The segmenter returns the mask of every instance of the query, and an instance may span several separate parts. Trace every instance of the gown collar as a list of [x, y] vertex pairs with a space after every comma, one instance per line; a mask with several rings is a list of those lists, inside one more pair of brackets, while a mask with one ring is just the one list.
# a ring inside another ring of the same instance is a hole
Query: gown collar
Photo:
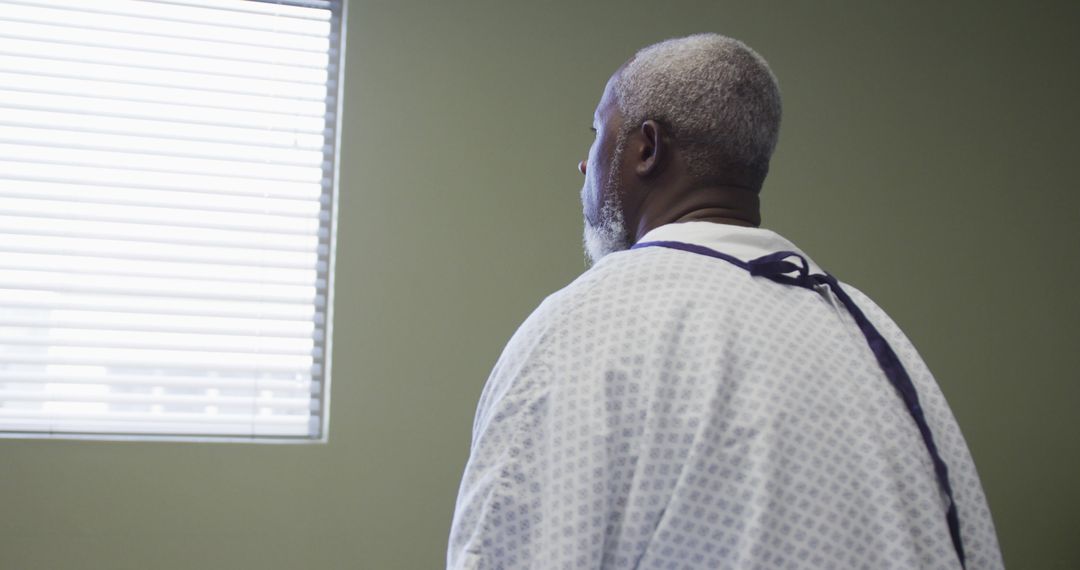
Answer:
[[824, 273], [821, 267], [789, 240], [769, 229], [748, 227], [703, 221], [693, 221], [668, 224], [651, 230], [640, 239], [639, 243], [658, 241], [674, 241], [695, 244], [724, 253], [745, 262], [779, 251], [791, 251], [799, 254], [807, 260], [811, 273]]

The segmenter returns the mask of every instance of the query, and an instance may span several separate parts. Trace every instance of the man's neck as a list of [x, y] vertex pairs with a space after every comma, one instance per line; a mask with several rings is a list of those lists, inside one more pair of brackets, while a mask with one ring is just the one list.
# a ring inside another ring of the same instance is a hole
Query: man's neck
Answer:
[[653, 200], [646, 199], [640, 210], [640, 217], [636, 229], [635, 242], [640, 240], [645, 234], [656, 228], [667, 224], [694, 221], [701, 221], [750, 227], [759, 227], [761, 221], [759, 196], [757, 192], [744, 187], [724, 185], [688, 189], [680, 192], [667, 192], [656, 194]]

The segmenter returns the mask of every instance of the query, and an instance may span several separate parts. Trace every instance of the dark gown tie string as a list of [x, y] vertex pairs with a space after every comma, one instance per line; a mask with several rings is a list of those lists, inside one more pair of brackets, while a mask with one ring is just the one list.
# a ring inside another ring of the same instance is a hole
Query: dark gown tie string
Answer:
[[[632, 249], [651, 247], [665, 247], [721, 259], [748, 271], [753, 276], [760, 276], [779, 283], [814, 290], [816, 285], [826, 285], [846, 308], [862, 332], [879, 365], [904, 402], [920, 433], [931, 458], [939, 484], [948, 500], [946, 518], [954, 547], [962, 567], [966, 567], [964, 550], [960, 533], [958, 512], [948, 474], [947, 466], [941, 457], [927, 422], [915, 387], [897, 355], [888, 343], [831, 274], [811, 274], [807, 260], [797, 252], [785, 251], [774, 253], [746, 262], [726, 254], [699, 245], [670, 241], [654, 241], [635, 244]], [[790, 258], [798, 259], [798, 263], [793, 263]]]

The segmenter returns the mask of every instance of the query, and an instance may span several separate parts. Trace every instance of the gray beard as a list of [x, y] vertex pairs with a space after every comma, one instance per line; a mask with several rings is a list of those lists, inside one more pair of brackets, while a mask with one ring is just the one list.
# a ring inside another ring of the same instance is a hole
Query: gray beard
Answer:
[[586, 256], [593, 266], [605, 256], [611, 253], [628, 249], [632, 246], [624, 221], [621, 206], [617, 198], [613, 197], [605, 202], [601, 209], [599, 225], [595, 226], [585, 219], [584, 227], [583, 244]]

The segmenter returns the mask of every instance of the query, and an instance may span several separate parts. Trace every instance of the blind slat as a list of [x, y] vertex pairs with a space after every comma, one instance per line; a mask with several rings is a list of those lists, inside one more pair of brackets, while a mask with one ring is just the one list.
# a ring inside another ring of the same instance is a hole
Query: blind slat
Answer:
[[[226, 49], [234, 47], [257, 49], [283, 49], [308, 55], [335, 54], [332, 41], [329, 48], [326, 41], [321, 38], [298, 36], [290, 37], [288, 42], [281, 42], [278, 36], [271, 33], [253, 32], [230, 34], [222, 30], [209, 30], [183, 25], [157, 25], [153, 22], [118, 22], [109, 18], [93, 18], [80, 21], [75, 29], [100, 32], [108, 34], [117, 33], [139, 33], [172, 40], [180, 40], [186, 43], [193, 42], [204, 42], [223, 45]], [[4, 15], [4, 20], [17, 28], [28, 24], [55, 25], [55, 11], [25, 9], [18, 12], [7, 10]], [[62, 26], [68, 28], [73, 26]]]
[[[83, 243], [87, 240], [106, 240], [113, 242], [124, 240], [137, 241], [141, 244], [156, 243], [190, 245], [214, 248], [249, 249], [257, 251], [262, 254], [310, 252], [314, 247], [306, 244], [305, 241], [314, 241], [315, 236], [311, 236], [311, 240], [297, 241], [298, 245], [292, 243], [276, 244], [272, 238], [266, 240], [252, 239], [248, 240], [238, 239], [213, 239], [194, 237], [172, 240], [159, 236], [142, 236], [135, 232], [126, 232], [112, 228], [101, 230], [68, 230], [61, 227], [49, 227], [49, 220], [34, 220], [29, 224], [5, 223], [6, 218], [0, 215], [0, 240], [9, 237], [20, 239], [16, 236], [46, 237], [61, 237]], [[15, 269], [19, 268], [0, 263], [0, 267]], [[69, 269], [76, 272], [87, 272], [74, 269]], [[180, 274], [173, 274], [177, 277], [184, 277]], [[137, 275], [132, 273], [124, 273], [128, 275]], [[136, 224], [125, 224], [132, 227]]]
[[48, 336], [27, 335], [24, 330], [0, 327], [0, 344], [27, 348], [40, 347], [96, 347], [114, 349], [152, 349], [209, 352], [228, 352], [253, 354], [270, 353], [282, 355], [294, 355], [311, 356], [319, 351], [311, 338], [302, 339], [265, 336], [252, 336], [154, 332], [119, 331], [101, 328], [93, 330], [85, 329], [68, 329], [57, 326], [50, 326]]
[[97, 185], [42, 182], [22, 180], [12, 180], [5, 190], [5, 195], [14, 198], [43, 201], [144, 207], [260, 215], [271, 215], [289, 218], [318, 218], [324, 200], [258, 197], [249, 195], [226, 195], [138, 188], [134, 189], [119, 188]]
[[[135, 424], [102, 421], [68, 420], [62, 425], [39, 420], [11, 418], [5, 421], [5, 425], [12, 425], [12, 434], [22, 435], [28, 438], [65, 436], [74, 439], [143, 439], [193, 441], [272, 441], [277, 442], [294, 440], [304, 442], [317, 427], [312, 419], [308, 427], [302, 424], [265, 426], [261, 424], [253, 424], [175, 423], [143, 420]], [[16, 425], [29, 427], [17, 429]], [[70, 429], [73, 435], [67, 435]]]
[[[318, 347], [289, 349], [271, 346], [264, 350], [254, 347], [220, 346], [193, 343], [189, 345], [163, 343], [156, 343], [151, 340], [136, 342], [105, 341], [96, 339], [85, 339], [69, 340], [54, 338], [45, 338], [41, 339], [23, 336], [3, 335], [9, 337], [1, 339], [10, 349], [25, 351], [19, 358], [32, 358], [44, 348], [51, 354], [59, 354], [68, 349], [75, 351], [120, 351], [130, 353], [133, 357], [138, 356], [139, 351], [165, 351], [178, 354], [194, 353], [223, 355], [235, 359], [246, 355], [252, 363], [264, 355], [273, 355], [278, 358], [295, 357], [320, 357], [322, 348]], [[211, 359], [197, 362], [219, 362]], [[5, 391], [0, 389], [0, 398]]]
[[285, 269], [260, 266], [224, 266], [220, 264], [203, 264], [122, 259], [64, 254], [44, 256], [24, 253], [0, 252], [0, 270], [19, 270], [59, 272], [77, 275], [190, 279], [212, 282], [219, 281], [233, 283], [308, 286], [323, 290], [326, 286], [325, 277], [320, 276], [318, 269]]
[[104, 328], [138, 334], [159, 332], [174, 333], [185, 333], [207, 337], [214, 335], [233, 335], [245, 337], [265, 338], [300, 339], [312, 340], [316, 336], [311, 327], [296, 326], [291, 323], [284, 325], [268, 325], [262, 322], [246, 326], [229, 323], [224, 325], [216, 325], [212, 323], [172, 324], [171, 320], [163, 322], [157, 319], [143, 319], [105, 320], [89, 312], [94, 319], [79, 320], [71, 317], [62, 318], [37, 316], [33, 317], [20, 317], [12, 315], [0, 317], [0, 329], [9, 328], [49, 328], [78, 329], [94, 331]]
[[249, 301], [219, 301], [202, 299], [183, 304], [172, 303], [169, 299], [146, 297], [131, 297], [103, 294], [98, 295], [71, 293], [62, 295], [47, 291], [29, 291], [13, 289], [0, 289], [0, 310], [22, 310], [51, 311], [61, 309], [152, 314], [164, 319], [174, 316], [186, 316], [264, 318], [285, 320], [306, 319], [318, 319], [323, 306], [319, 297], [312, 306]]
[[103, 30], [80, 26], [65, 25], [61, 23], [40, 23], [24, 20], [14, 20], [0, 12], [0, 27], [6, 37], [17, 39], [34, 39], [51, 38], [55, 42], [71, 45], [116, 48], [174, 55], [203, 56], [215, 56], [237, 62], [276, 63], [326, 69], [330, 64], [330, 50], [309, 51], [229, 43], [191, 38], [180, 41], [171, 37], [145, 33], [141, 30]]
[[137, 224], [156, 223], [163, 226], [190, 228], [204, 228], [209, 230], [242, 231], [261, 233], [277, 233], [281, 235], [314, 236], [319, 235], [319, 226], [322, 214], [317, 217], [304, 218], [297, 216], [289, 217], [272, 214], [253, 214], [230, 212], [218, 213], [159, 207], [130, 206], [99, 202], [91, 207], [58, 209], [52, 200], [41, 200], [11, 197], [6, 199], [0, 192], [0, 215], [33, 218], [66, 219], [93, 222], [109, 222]]
[[[41, 419], [48, 418], [55, 423], [67, 419], [75, 419], [109, 421], [129, 421], [127, 422], [161, 420], [175, 423], [186, 422], [198, 423], [207, 421], [207, 414], [193, 413], [147, 413], [118, 411], [114, 412], [90, 412], [34, 411], [4, 408], [0, 412], [0, 418]], [[308, 421], [308, 415], [238, 414], [214, 414], [209, 420], [215, 423], [279, 424], [286, 423], [302, 424]]]
[[317, 269], [319, 248], [310, 248], [306, 251], [288, 251], [269, 249], [230, 247], [207, 247], [200, 245], [150, 243], [96, 238], [71, 238], [63, 236], [48, 236], [0, 234], [0, 250], [9, 252], [69, 255], [74, 253], [96, 257], [194, 263], [201, 264], [227, 264], [235, 266], [264, 267], [291, 269]]
[[213, 423], [205, 416], [202, 421], [187, 423], [137, 419], [130, 422], [119, 422], [104, 420], [95, 421], [82, 419], [75, 421], [70, 419], [60, 422], [49, 419], [3, 418], [3, 423], [11, 434], [25, 434], [28, 438], [40, 433], [53, 435], [72, 434], [79, 439], [94, 439], [94, 435], [103, 437], [107, 435], [127, 436], [136, 435], [145, 440], [148, 436], [161, 436], [161, 440], [176, 439], [185, 440], [196, 439], [221, 439], [234, 438], [238, 440], [256, 439], [309, 438], [319, 427], [310, 419], [307, 426], [298, 421], [294, 424], [264, 426], [260, 423], [244, 424], [223, 424]]
[[47, 390], [33, 391], [24, 391], [11, 390], [3, 392], [5, 400], [9, 402], [63, 402], [86, 403], [139, 404], [170, 406], [212, 406], [237, 408], [242, 406], [271, 408], [277, 410], [309, 410], [312, 406], [312, 399], [306, 394], [299, 397], [293, 395], [275, 395], [271, 397], [215, 396], [194, 396], [190, 395], [121, 393], [85, 393], [61, 392], [51, 393]]
[[20, 384], [33, 383], [41, 385], [48, 383], [57, 384], [89, 384], [100, 385], [104, 383], [113, 386], [143, 388], [167, 387], [178, 388], [232, 390], [276, 390], [284, 392], [306, 391], [312, 393], [318, 393], [318, 383], [310, 378], [306, 380], [291, 380], [271, 378], [232, 378], [208, 375], [199, 376], [114, 374], [106, 378], [101, 375], [50, 372], [27, 372], [0, 370], [0, 382], [11, 384]]
[[[12, 126], [45, 126], [63, 128], [70, 125], [72, 130], [79, 130], [77, 126], [93, 122], [93, 118], [100, 120], [119, 121], [130, 128], [125, 132], [136, 135], [153, 134], [144, 126], [151, 122], [161, 124], [166, 127], [179, 129], [181, 133], [193, 131], [202, 137], [214, 140], [213, 135], [224, 131], [241, 138], [253, 131], [276, 132], [288, 134], [310, 142], [311, 135], [325, 134], [323, 117], [294, 113], [264, 112], [198, 105], [146, 103], [132, 100], [95, 98], [38, 93], [34, 95], [15, 91], [0, 92], [0, 122]], [[236, 139], [221, 137], [217, 140], [231, 141]], [[320, 148], [308, 142], [308, 148]], [[125, 133], [117, 127], [113, 129]]]
[[288, 82], [326, 84], [328, 65], [326, 61], [319, 63], [313, 61], [308, 65], [299, 65], [276, 62], [263, 62], [239, 60], [203, 55], [174, 54], [156, 51], [82, 44], [68, 40], [59, 42], [43, 38], [24, 37], [24, 27], [18, 35], [8, 32], [0, 19], [0, 54], [14, 55], [33, 54], [35, 58], [87, 64], [115, 65], [141, 68], [158, 71], [174, 71], [219, 76]]
[[93, 167], [98, 166], [122, 170], [135, 170], [158, 175], [176, 173], [180, 174], [194, 172], [199, 174], [243, 179], [248, 183], [257, 183], [262, 180], [279, 180], [302, 183], [317, 183], [323, 179], [322, 165], [301, 167], [210, 159], [200, 159], [133, 152], [103, 151], [88, 149], [53, 147], [44, 148], [40, 145], [0, 143], [0, 155], [13, 162], [72, 165]]
[[[233, 0], [227, 4], [219, 0], [148, 0], [160, 4], [175, 4], [187, 6], [199, 6], [212, 9], [234, 12], [248, 12], [309, 20], [317, 20], [324, 21], [332, 18], [332, 11], [336, 2], [332, 0], [295, 0], [288, 3], [283, 3], [277, 0], [264, 1], [260, 0], [253, 1]], [[306, 8], [317, 8], [320, 10], [311, 10]]]
[[308, 132], [262, 127], [248, 127], [192, 122], [188, 123], [140, 117], [101, 116], [94, 114], [48, 111], [23, 108], [17, 113], [6, 113], [4, 124], [11, 126], [38, 128], [46, 127], [74, 132], [98, 132], [105, 134], [136, 136], [154, 135], [161, 139], [197, 142], [211, 142], [270, 148], [294, 148], [302, 150], [322, 150], [326, 155], [325, 129]]
[[328, 37], [330, 32], [329, 23], [323, 19], [307, 19], [293, 18], [286, 15], [249, 13], [239, 14], [226, 10], [207, 10], [195, 5], [118, 0], [70, 1], [44, 0], [5, 0], [11, 5], [8, 9], [16, 13], [47, 13], [61, 21], [79, 22], [84, 21], [107, 21], [119, 24], [128, 24], [137, 29], [141, 26], [160, 26], [164, 24], [174, 27], [188, 25], [209, 33], [216, 31], [238, 33], [249, 31], [264, 32], [274, 37], [305, 36], [320, 40]]
[[121, 65], [96, 63], [85, 61], [68, 61], [6, 53], [0, 60], [0, 71], [76, 79], [94, 79], [111, 82], [118, 86], [137, 85], [199, 89], [209, 92], [219, 92], [256, 95], [270, 93], [291, 98], [315, 100], [326, 100], [321, 88], [326, 83], [260, 79], [224, 74], [216, 74], [148, 68], [140, 69], [137, 75]]
[[[188, 114], [194, 119], [200, 118], [199, 113], [213, 112], [215, 120], [209, 125], [218, 125], [224, 117], [221, 111], [239, 112], [242, 116], [259, 117], [299, 117], [318, 120], [325, 117], [326, 100], [274, 97], [258, 94], [233, 94], [178, 87], [161, 87], [142, 85], [128, 85], [120, 92], [114, 83], [88, 79], [19, 74], [0, 72], [0, 104], [7, 107], [16, 107], [23, 111], [38, 109], [80, 109], [97, 103], [90, 111], [97, 112], [109, 105], [121, 110], [125, 103], [150, 104], [146, 109], [192, 109]], [[267, 121], [254, 121], [262, 131], [266, 129]], [[150, 117], [159, 118], [157, 114], [151, 113]], [[7, 116], [8, 120], [22, 117]]]
[[323, 193], [324, 180], [319, 183], [299, 183], [279, 181], [266, 181], [257, 189], [223, 177], [187, 174], [179, 174], [167, 177], [156, 176], [152, 173], [132, 170], [116, 170], [99, 167], [71, 165], [49, 165], [6, 161], [0, 158], [0, 179], [79, 184], [106, 185], [119, 188], [142, 188], [154, 190], [169, 190], [237, 196], [257, 195], [261, 193], [273, 198], [309, 198], [320, 197]]
[[130, 296], [167, 297], [178, 301], [199, 300], [254, 300], [284, 304], [313, 304], [318, 296], [314, 287], [304, 287], [280, 285], [236, 283], [226, 287], [220, 283], [189, 280], [185, 283], [168, 279], [99, 277], [84, 276], [81, 280], [71, 280], [66, 274], [37, 271], [6, 271], [0, 278], [0, 289], [22, 289], [34, 291], [84, 293], [106, 293]]
[[179, 354], [168, 354], [164, 351], [129, 351], [124, 355], [91, 355], [90, 352], [108, 352], [101, 350], [94, 351], [71, 348], [71, 355], [57, 351], [57, 354], [36, 354], [14, 353], [5, 355], [5, 362], [12, 364], [30, 364], [135, 368], [146, 370], [163, 369], [188, 370], [219, 370], [233, 372], [244, 370], [264, 370], [268, 372], [287, 373], [312, 373], [312, 366], [309, 362], [295, 361], [303, 357], [287, 357], [279, 355], [258, 355], [258, 358], [250, 356], [223, 355], [219, 358], [209, 358], [205, 355], [199, 356], [187, 353]]
[[[203, 247], [226, 250], [254, 252], [258, 258], [295, 259], [297, 254], [319, 253], [318, 242], [313, 234], [306, 240], [297, 240], [295, 235], [289, 236], [294, 242], [280, 241], [281, 235], [275, 235], [262, 240], [260, 233], [218, 232], [235, 234], [227, 238], [215, 239], [213, 232], [208, 235], [198, 235], [198, 230], [187, 229], [196, 235], [170, 240], [170, 232], [178, 228], [162, 228], [164, 235], [157, 236], [145, 235], [140, 231], [124, 231], [125, 227], [138, 230], [144, 229], [146, 225], [112, 223], [111, 227], [94, 222], [74, 221], [71, 226], [78, 226], [69, 230], [48, 226], [49, 219], [33, 218], [7, 222], [11, 218], [0, 215], [0, 236], [18, 243], [15, 247], [26, 247], [27, 241], [38, 238], [49, 239], [59, 248], [76, 247], [87, 255], [93, 256], [93, 250], [80, 247], [90, 243], [100, 243], [112, 245], [99, 251], [105, 256], [125, 242], [132, 242], [141, 248], [150, 243]], [[189, 261], [200, 262], [199, 259], [188, 258]], [[198, 252], [198, 249], [189, 249], [188, 252]], [[106, 226], [101, 229], [89, 225]]]
[[216, 163], [227, 161], [231, 163], [246, 163], [253, 166], [265, 166], [271, 162], [277, 165], [318, 168], [320, 172], [324, 158], [322, 150], [279, 149], [254, 147], [223, 143], [189, 143], [182, 141], [141, 136], [98, 134], [58, 129], [30, 128], [0, 124], [0, 144], [31, 148], [50, 147], [66, 152], [83, 151], [96, 151], [113, 153], [119, 156], [144, 155], [168, 156], [190, 159], [212, 160]]

